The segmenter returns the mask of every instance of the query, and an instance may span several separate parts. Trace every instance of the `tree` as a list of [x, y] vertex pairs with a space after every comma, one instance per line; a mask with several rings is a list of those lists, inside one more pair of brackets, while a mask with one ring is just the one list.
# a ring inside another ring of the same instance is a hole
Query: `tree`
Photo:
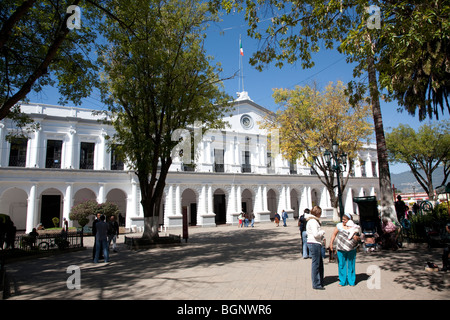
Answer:
[[380, 72], [379, 82], [381, 86], [388, 89], [389, 97], [394, 99], [412, 115], [418, 114], [419, 119], [433, 118], [439, 119], [439, 108], [443, 115], [445, 110], [450, 113], [450, 105], [448, 99], [450, 91], [450, 8], [448, 1], [436, 0], [432, 1], [419, 1], [397, 2], [383, 4], [383, 21], [387, 22], [384, 27], [380, 39], [380, 46], [386, 48], [381, 50], [377, 68]]
[[[321, 93], [315, 87], [307, 86], [303, 87], [297, 86], [294, 90], [276, 89], [273, 95], [275, 102], [285, 108], [276, 113], [275, 117], [267, 118], [263, 126], [267, 129], [279, 129], [279, 147], [284, 156], [290, 159], [301, 159], [310, 166], [320, 171], [318, 177], [328, 190], [335, 215], [333, 219], [338, 220], [337, 210], [338, 202], [337, 193], [335, 189], [335, 175], [328, 170], [324, 157], [324, 150], [332, 150], [332, 143], [336, 140], [340, 145], [340, 151], [347, 153], [349, 159], [356, 159], [358, 151], [362, 149], [363, 144], [369, 140], [373, 129], [367, 120], [370, 116], [370, 109], [368, 105], [358, 104], [353, 106], [348, 102], [348, 98], [345, 94], [345, 88], [341, 81], [336, 84], [330, 83]], [[340, 187], [342, 194], [351, 175], [347, 174], [344, 178], [341, 178], [342, 183]], [[348, 172], [352, 171], [353, 161], [349, 161], [347, 168]]]
[[[93, 50], [96, 44], [98, 26], [105, 15], [117, 21], [123, 29], [127, 29], [126, 25], [113, 16], [112, 12], [106, 9], [106, 5], [112, 5], [114, 1], [96, 0], [63, 0], [59, 1], [47, 0], [40, 1], [32, 0], [2, 0], [0, 7], [0, 120], [8, 117], [16, 121], [20, 127], [24, 127], [30, 124], [30, 120], [20, 113], [18, 103], [25, 100], [30, 91], [41, 92], [46, 85], [57, 86], [61, 96], [60, 103], [65, 104], [70, 100], [76, 105], [81, 104], [81, 99], [88, 97], [98, 81], [98, 69], [96, 65]], [[81, 8], [77, 17], [74, 7]], [[76, 22], [80, 22], [80, 28], [75, 27]]]
[[[349, 82], [348, 91], [352, 104], [363, 98], [367, 89], [372, 107], [379, 165], [380, 207], [382, 215], [395, 220], [390, 173], [380, 105], [380, 93], [383, 87], [379, 85], [378, 76], [382, 77], [382, 83], [392, 93], [391, 97], [398, 98], [398, 93], [406, 88], [394, 86], [402, 81], [396, 81], [405, 71], [405, 65], [411, 70], [429, 67], [430, 60], [427, 54], [436, 55], [436, 41], [428, 52], [417, 58], [417, 54], [426, 52], [413, 50], [409, 47], [402, 50], [402, 67], [398, 69], [398, 61], [388, 59], [395, 56], [400, 47], [414, 42], [416, 48], [427, 46], [429, 39], [443, 39], [441, 46], [448, 40], [448, 5], [443, 1], [433, 1], [437, 6], [419, 5], [420, 1], [416, 1], [412, 4], [394, 1], [370, 1], [381, 11], [369, 13], [369, 0], [332, 0], [328, 1], [304, 0], [285, 1], [281, 0], [260, 0], [256, 1], [244, 0], [210, 0], [216, 8], [222, 7], [229, 11], [234, 7], [242, 8], [244, 4], [249, 27], [248, 31], [249, 35], [261, 41], [261, 46], [249, 61], [260, 70], [273, 61], [281, 68], [285, 62], [292, 63], [300, 61], [303, 68], [313, 67], [312, 54], [319, 51], [321, 46], [332, 50], [336, 45], [339, 51], [347, 55], [347, 62], [355, 62], [354, 77], [361, 80]], [[409, 96], [414, 96], [421, 81], [433, 79], [431, 86], [427, 84], [419, 87], [428, 91], [428, 96], [434, 96], [431, 100], [436, 102], [447, 101], [448, 67], [444, 72], [425, 72], [425, 76], [420, 74], [417, 81], [405, 82]], [[413, 8], [419, 17], [425, 7], [426, 15], [420, 18], [438, 22], [435, 26], [414, 24], [413, 32], [406, 36], [395, 34], [397, 26], [402, 26], [399, 31], [405, 30], [411, 18], [406, 7]], [[448, 45], [441, 48], [436, 58], [440, 67], [447, 64], [442, 64], [442, 57], [446, 57], [443, 61], [448, 61]], [[270, 16], [269, 26], [263, 32], [258, 28], [262, 21], [267, 21]], [[392, 86], [387, 86], [387, 79], [394, 79]], [[380, 25], [373, 23], [377, 18], [381, 21]], [[431, 30], [430, 36], [421, 36]], [[419, 99], [412, 99], [416, 105]], [[361, 79], [364, 74], [368, 76]]]
[[434, 187], [432, 177], [433, 172], [443, 166], [444, 174], [444, 179], [440, 185], [445, 185], [447, 179], [450, 172], [450, 121], [446, 120], [432, 124], [425, 124], [421, 126], [417, 132], [408, 125], [401, 125], [391, 131], [393, 132], [387, 134], [386, 140], [391, 162], [405, 163], [410, 167], [411, 171], [416, 179], [428, 195], [431, 200], [435, 199], [434, 192]]
[[89, 223], [89, 217], [96, 214], [96, 212], [98, 204], [96, 200], [88, 200], [84, 202], [83, 202], [72, 207], [70, 212], [69, 215], [69, 219], [74, 221], [78, 221], [78, 222], [82, 229]]
[[172, 151], [179, 142], [177, 138], [172, 142], [172, 136], [177, 129], [186, 129], [196, 121], [200, 121], [204, 130], [213, 127], [220, 127], [224, 124], [219, 120], [228, 109], [227, 102], [231, 99], [221, 90], [220, 67], [210, 65], [211, 58], [207, 57], [203, 45], [203, 37], [207, 22], [216, 19], [216, 14], [210, 14], [208, 4], [195, 0], [186, 1], [176, 0], [141, 0], [132, 2], [120, 1], [111, 9], [115, 16], [130, 26], [129, 32], [123, 32], [115, 20], [106, 18], [102, 32], [109, 44], [102, 47], [100, 59], [104, 72], [102, 83], [103, 99], [108, 106], [116, 133], [111, 142], [117, 145], [116, 149], [128, 161], [138, 177], [141, 195], [141, 203], [144, 213], [144, 231], [143, 238], [152, 239], [158, 237], [159, 212], [167, 174], [172, 161]]
[[[57, 84], [60, 92], [65, 99], [60, 102], [67, 102], [68, 98], [78, 105], [83, 97], [88, 96], [97, 76], [95, 67], [89, 57], [96, 36], [88, 22], [98, 17], [98, 12], [92, 6], [80, 1], [39, 1], [29, 0], [25, 1], [5, 0], [0, 7], [0, 19], [1, 23], [0, 38], [0, 120], [7, 117], [13, 109], [13, 117], [20, 113], [17, 103], [25, 99], [28, 93], [32, 90], [40, 92], [44, 86]], [[67, 26], [67, 22], [72, 13], [67, 13], [68, 5], [80, 5], [83, 10], [83, 24], [81, 29], [70, 30]]]

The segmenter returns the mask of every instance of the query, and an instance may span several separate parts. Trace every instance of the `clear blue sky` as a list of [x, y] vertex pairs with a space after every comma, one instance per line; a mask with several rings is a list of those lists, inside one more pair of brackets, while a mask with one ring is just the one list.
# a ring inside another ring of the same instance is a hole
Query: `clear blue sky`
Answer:
[[[336, 51], [324, 50], [312, 56], [316, 67], [303, 70], [300, 65], [286, 65], [281, 69], [271, 65], [261, 72], [254, 69], [248, 62], [251, 56], [258, 48], [258, 41], [247, 37], [247, 26], [242, 14], [237, 13], [223, 16], [222, 22], [212, 24], [208, 30], [205, 45], [208, 54], [214, 57], [216, 62], [221, 62], [223, 70], [223, 77], [228, 77], [239, 71], [240, 60], [239, 49], [239, 37], [241, 37], [244, 54], [242, 61], [244, 80], [244, 88], [254, 102], [274, 112], [278, 108], [272, 97], [273, 88], [294, 88], [296, 84], [303, 86], [314, 81], [324, 88], [330, 81], [336, 82], [340, 80], [346, 83], [352, 79], [353, 68], [345, 62], [345, 56], [340, 54]], [[396, 102], [386, 103], [382, 101], [382, 115], [385, 132], [401, 124], [408, 124], [416, 130], [421, 124], [416, 117], [410, 116], [407, 112], [398, 113]], [[51, 104], [58, 104], [58, 94], [56, 89], [50, 88], [39, 94], [31, 93], [28, 97], [31, 102]], [[225, 82], [225, 90], [232, 96], [237, 97], [236, 92], [243, 90], [238, 76]], [[85, 99], [82, 108], [104, 109], [98, 93], [93, 93], [90, 98]], [[397, 173], [410, 170], [406, 165], [391, 165], [391, 173]], [[448, 113], [444, 116], [448, 118]]]

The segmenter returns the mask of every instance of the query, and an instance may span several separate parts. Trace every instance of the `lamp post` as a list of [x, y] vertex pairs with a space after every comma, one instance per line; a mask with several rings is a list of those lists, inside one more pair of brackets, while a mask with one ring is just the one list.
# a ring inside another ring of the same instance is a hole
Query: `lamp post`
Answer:
[[[343, 213], [344, 215], [344, 210], [342, 200], [342, 194], [340, 184], [340, 173], [346, 170], [347, 160], [347, 154], [342, 152], [339, 156], [339, 144], [333, 140], [331, 153], [328, 149], [324, 153], [324, 158], [326, 162], [328, 170], [331, 172], [336, 172], [337, 177], [338, 197], [339, 213], [340, 219], [342, 222]], [[343, 166], [343, 170], [342, 167], [340, 167]]]

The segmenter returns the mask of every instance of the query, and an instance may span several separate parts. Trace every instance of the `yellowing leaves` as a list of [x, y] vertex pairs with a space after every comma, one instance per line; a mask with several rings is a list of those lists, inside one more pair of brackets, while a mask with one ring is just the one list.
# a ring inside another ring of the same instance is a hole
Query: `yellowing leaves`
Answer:
[[285, 156], [292, 159], [302, 157], [321, 157], [325, 149], [330, 149], [333, 141], [339, 142], [342, 152], [348, 153], [350, 158], [355, 156], [356, 152], [370, 138], [373, 128], [369, 122], [371, 113], [369, 105], [358, 105], [354, 107], [349, 104], [348, 99], [344, 92], [345, 88], [341, 81], [334, 84], [331, 81], [323, 91], [319, 91], [315, 86], [295, 87], [295, 89], [274, 89], [274, 99], [283, 109], [264, 122], [263, 127], [270, 130], [275, 128], [279, 129], [280, 139], [280, 149]]

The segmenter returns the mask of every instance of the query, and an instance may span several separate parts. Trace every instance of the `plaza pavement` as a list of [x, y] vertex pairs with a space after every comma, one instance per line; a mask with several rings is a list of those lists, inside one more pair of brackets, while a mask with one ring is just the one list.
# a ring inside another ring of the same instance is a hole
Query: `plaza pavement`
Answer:
[[[441, 266], [441, 248], [428, 249], [424, 246], [371, 253], [358, 252], [356, 266], [356, 287], [338, 287], [337, 263], [329, 262], [328, 256], [324, 259], [325, 290], [313, 290], [311, 284], [311, 260], [301, 258], [300, 247], [301, 242], [296, 221], [291, 221], [287, 227], [277, 227], [272, 223], [255, 224], [254, 228], [239, 228], [235, 226], [220, 226], [211, 228], [189, 227], [189, 241], [179, 246], [133, 251], [125, 248], [123, 234], [119, 238], [119, 253], [111, 253], [111, 263], [91, 263], [92, 249], [92, 237], [85, 238], [86, 250], [6, 264], [8, 274], [13, 280], [13, 294], [8, 300], [60, 299], [77, 300], [145, 299], [178, 300], [237, 300], [241, 301], [268, 300], [310, 300], [314, 299], [329, 300], [411, 300], [450, 300], [450, 272], [429, 272], [424, 269], [427, 261], [432, 261]], [[73, 265], [80, 267], [80, 289], [68, 290], [66, 281], [71, 275], [66, 269]], [[328, 224], [325, 228], [327, 241], [334, 227]], [[168, 231], [172, 234], [182, 234], [181, 228]], [[127, 236], [139, 236], [139, 234], [128, 234]]]

